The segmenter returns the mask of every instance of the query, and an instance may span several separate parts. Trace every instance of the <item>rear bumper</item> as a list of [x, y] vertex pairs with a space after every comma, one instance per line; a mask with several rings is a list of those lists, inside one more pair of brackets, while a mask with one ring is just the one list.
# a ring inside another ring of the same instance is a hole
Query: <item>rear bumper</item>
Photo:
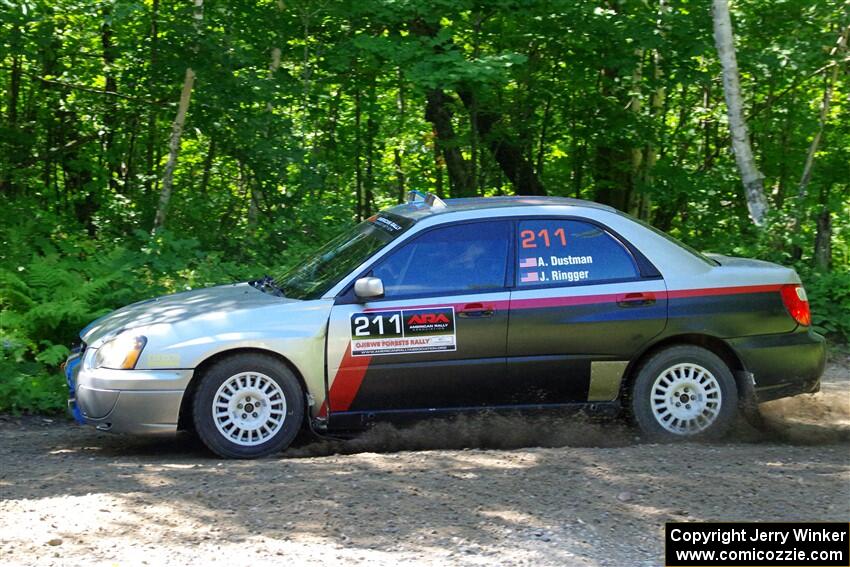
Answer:
[[783, 334], [746, 337], [730, 340], [729, 344], [739, 356], [747, 371], [753, 374], [755, 385], [755, 394], [759, 402], [771, 400], [800, 394], [817, 392], [820, 388], [820, 378], [824, 370], [826, 358], [826, 342], [823, 336], [809, 329], [803, 329], [791, 333]]
[[185, 389], [192, 377], [193, 370], [115, 370], [86, 368], [84, 363], [72, 355], [66, 364], [65, 371], [69, 387], [69, 409], [79, 423], [97, 426], [99, 430], [123, 433], [170, 433], [176, 431], [181, 403]]

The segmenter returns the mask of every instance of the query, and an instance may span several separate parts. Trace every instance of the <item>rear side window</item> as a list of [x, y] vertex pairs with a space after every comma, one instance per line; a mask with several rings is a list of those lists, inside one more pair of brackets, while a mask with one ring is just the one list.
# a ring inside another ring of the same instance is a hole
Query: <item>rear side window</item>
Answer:
[[504, 289], [510, 236], [510, 225], [502, 220], [455, 225], [434, 229], [414, 239], [393, 252], [374, 269], [372, 274], [382, 280], [387, 298], [421, 295], [440, 295]]
[[518, 287], [546, 285], [559, 286], [638, 278], [639, 273], [631, 254], [616, 238], [597, 226], [586, 222], [571, 220], [546, 219], [542, 220], [524, 220], [519, 222], [517, 234], [518, 265], [517, 270]]

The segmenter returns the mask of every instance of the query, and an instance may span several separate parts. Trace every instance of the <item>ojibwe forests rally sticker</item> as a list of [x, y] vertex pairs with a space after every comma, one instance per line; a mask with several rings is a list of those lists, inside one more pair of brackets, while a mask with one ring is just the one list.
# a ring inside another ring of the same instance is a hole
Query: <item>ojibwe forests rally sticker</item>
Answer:
[[415, 309], [404, 309], [355, 313], [351, 315], [351, 356], [394, 355], [441, 351], [456, 351], [455, 315], [453, 306], [442, 307]]

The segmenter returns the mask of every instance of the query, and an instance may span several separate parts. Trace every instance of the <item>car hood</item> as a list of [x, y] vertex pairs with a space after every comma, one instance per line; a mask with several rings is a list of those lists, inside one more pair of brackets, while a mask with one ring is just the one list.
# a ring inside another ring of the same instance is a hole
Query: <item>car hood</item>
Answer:
[[89, 324], [79, 335], [86, 344], [96, 347], [99, 341], [125, 330], [159, 324], [171, 324], [206, 315], [215, 312], [224, 315], [241, 311], [260, 309], [273, 305], [298, 301], [265, 293], [246, 283], [237, 283], [178, 293], [142, 301], [121, 308]]

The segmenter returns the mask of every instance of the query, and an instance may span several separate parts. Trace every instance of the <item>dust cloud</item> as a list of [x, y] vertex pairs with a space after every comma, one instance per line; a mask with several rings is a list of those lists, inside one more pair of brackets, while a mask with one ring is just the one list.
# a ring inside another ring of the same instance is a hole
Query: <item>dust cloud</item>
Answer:
[[[501, 450], [534, 447], [594, 447], [605, 448], [620, 447], [649, 442], [624, 418], [593, 419], [583, 415], [561, 416], [534, 416], [486, 414], [424, 421], [405, 427], [381, 423], [349, 439], [327, 439], [312, 440], [291, 448], [281, 455], [285, 458], [309, 457], [370, 452], [385, 453], [426, 450], [495, 449]], [[757, 443], [816, 445], [850, 443], [850, 392], [845, 388], [834, 388], [815, 394], [803, 395], [761, 404], [762, 422], [757, 428], [740, 417], [726, 438], [714, 444]]]
[[803, 445], [816, 445], [842, 443], [850, 443], [850, 392], [844, 389], [827, 388], [817, 394], [805, 394], [761, 404], [760, 409], [764, 423], [760, 428], [743, 435], [741, 440], [747, 442], [780, 442]]
[[456, 418], [428, 420], [404, 427], [381, 423], [350, 439], [323, 439], [298, 447], [293, 447], [284, 453], [283, 457], [304, 457], [371, 452], [388, 453], [402, 451], [480, 449], [515, 449], [529, 447], [617, 447], [638, 443], [638, 431], [630, 427], [622, 420], [599, 420], [580, 415], [554, 417], [488, 414], [474, 416], [460, 416]]
[[[601, 419], [580, 414], [511, 415], [488, 413], [488, 414], [424, 421], [406, 427], [380, 424], [349, 439], [306, 439], [283, 454], [284, 458], [321, 456], [370, 452], [386, 453], [423, 450], [497, 449], [516, 449], [534, 447], [590, 447], [609, 448], [648, 443], [625, 417]], [[713, 444], [766, 444], [813, 445], [850, 444], [850, 354], [833, 353], [822, 379], [821, 391], [760, 404], [761, 422], [754, 426], [740, 416], [725, 439]]]
[[821, 381], [821, 391], [814, 394], [805, 394], [764, 403], [760, 407], [763, 422], [757, 430], [734, 431], [730, 437], [745, 442], [769, 442], [799, 445], [820, 445], [844, 443], [850, 443], [850, 354], [839, 352], [832, 352]]

